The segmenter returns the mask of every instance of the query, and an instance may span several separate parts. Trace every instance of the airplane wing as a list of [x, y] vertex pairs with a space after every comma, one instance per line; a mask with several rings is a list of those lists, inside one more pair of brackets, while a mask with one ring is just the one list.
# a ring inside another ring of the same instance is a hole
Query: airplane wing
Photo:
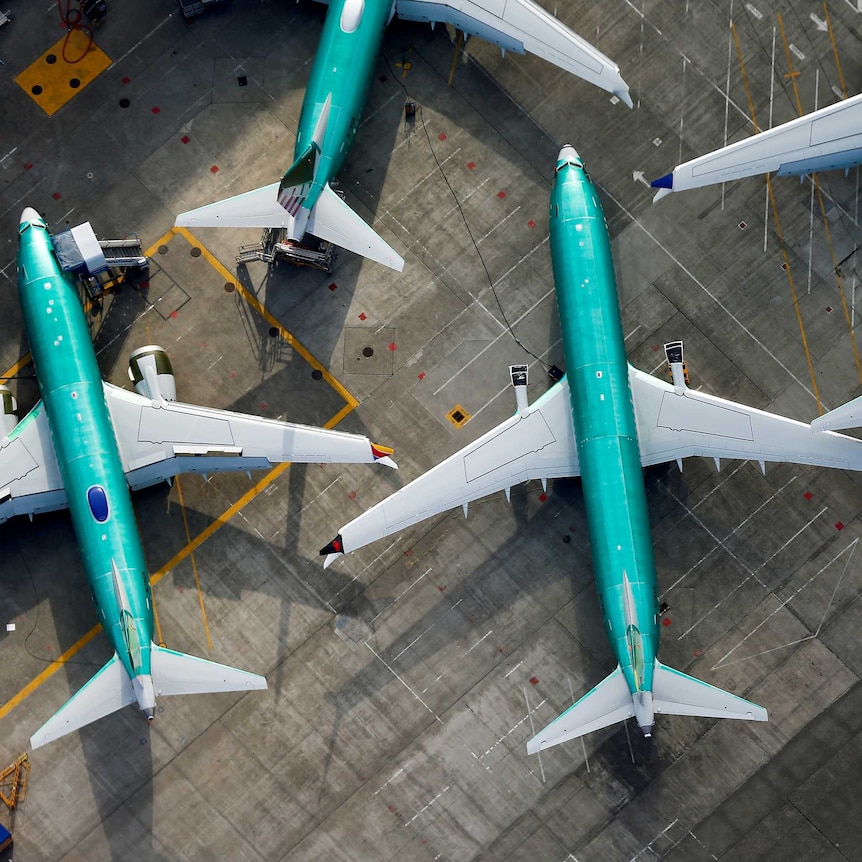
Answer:
[[216, 472], [262, 470], [281, 462], [316, 463], [371, 463], [376, 461], [393, 467], [392, 450], [374, 445], [364, 436], [312, 427], [172, 401], [154, 400], [106, 383], [104, 389], [128, 482], [132, 489], [145, 487], [185, 472], [210, 474]]
[[16, 515], [28, 515], [65, 508], [67, 503], [63, 482], [55, 454], [46, 412], [40, 400], [36, 405], [0, 443], [0, 523]]
[[548, 12], [531, 0], [395, 0], [396, 15], [406, 20], [434, 23], [448, 23], [468, 34], [475, 35], [500, 47], [521, 54], [530, 52], [579, 77], [617, 96], [631, 108], [632, 104], [628, 86], [622, 78], [618, 66], [609, 58], [576, 34]]
[[774, 171], [780, 175], [797, 174], [851, 167], [862, 162], [862, 94], [860, 94], [679, 165], [671, 173], [652, 182], [652, 186], [659, 189], [654, 202], [673, 191], [696, 188]]
[[629, 376], [633, 397], [643, 466], [649, 466], [696, 455], [704, 457], [751, 460], [761, 462], [786, 462], [862, 471], [862, 441], [830, 431], [816, 430], [811, 425], [683, 387], [678, 387], [629, 366]]
[[580, 475], [567, 380], [563, 379], [532, 405], [504, 422], [341, 528], [338, 537], [319, 553], [327, 556], [324, 565], [328, 566], [341, 554], [355, 550], [379, 538], [387, 536], [439, 513], [460, 505], [466, 510], [469, 503], [500, 490], [508, 490], [512, 485], [536, 478], [545, 479]]

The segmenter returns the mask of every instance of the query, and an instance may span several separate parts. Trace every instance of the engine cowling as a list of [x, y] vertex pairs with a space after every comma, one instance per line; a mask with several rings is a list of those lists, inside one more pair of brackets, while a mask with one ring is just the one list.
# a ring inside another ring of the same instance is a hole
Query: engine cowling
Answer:
[[1, 439], [6, 437], [15, 427], [19, 422], [17, 413], [18, 409], [17, 401], [8, 387], [4, 385], [0, 385], [0, 429]]
[[129, 377], [132, 382], [136, 392], [146, 397], [156, 400], [175, 401], [176, 397], [175, 377], [170, 360], [166, 352], [160, 345], [147, 345], [132, 352], [129, 357]]

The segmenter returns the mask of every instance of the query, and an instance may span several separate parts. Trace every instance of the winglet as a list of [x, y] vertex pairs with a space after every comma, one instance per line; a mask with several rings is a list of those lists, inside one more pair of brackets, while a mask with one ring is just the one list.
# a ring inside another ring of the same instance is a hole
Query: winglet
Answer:
[[633, 109], [633, 102], [631, 96], [627, 87], [624, 89], [621, 88], [614, 91], [614, 95], [615, 95], [622, 101], [631, 109]]
[[342, 536], [339, 534], [326, 546], [320, 550], [319, 555], [326, 556], [324, 563], [324, 568], [328, 568], [336, 559], [344, 553]]
[[394, 452], [394, 450], [390, 448], [371, 443], [372, 456], [376, 462], [397, 470], [397, 464], [391, 456]]
[[673, 189], [673, 172], [651, 182], [650, 187], [671, 190]]

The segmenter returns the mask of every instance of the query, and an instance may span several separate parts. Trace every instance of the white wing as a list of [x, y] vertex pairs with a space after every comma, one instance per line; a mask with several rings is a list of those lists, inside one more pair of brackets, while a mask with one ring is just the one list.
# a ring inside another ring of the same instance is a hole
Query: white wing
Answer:
[[672, 173], [652, 182], [652, 186], [660, 189], [654, 200], [659, 199], [672, 191], [696, 188], [774, 171], [780, 175], [799, 174], [849, 167], [862, 162], [862, 94], [853, 97], [676, 166]]
[[31, 514], [65, 508], [67, 504], [65, 491], [54, 449], [46, 412], [41, 400], [0, 444], [0, 523], [16, 515]]
[[443, 511], [468, 503], [527, 480], [576, 476], [580, 473], [570, 405], [568, 382], [564, 379], [522, 413], [516, 414], [352, 521], [341, 529], [337, 538], [320, 553], [328, 556], [324, 565], [329, 565], [339, 554], [355, 550], [374, 540], [389, 535]]
[[390, 450], [374, 445], [364, 436], [328, 430], [171, 401], [156, 401], [105, 383], [104, 388], [128, 482], [133, 489], [147, 486], [184, 472], [207, 473], [268, 469], [280, 462], [321, 463], [370, 463], [376, 461], [395, 467]]
[[609, 58], [576, 34], [548, 12], [531, 0], [395, 0], [396, 13], [402, 19], [432, 23], [443, 22], [448, 23], [465, 32], [517, 53], [530, 52], [579, 77], [616, 95], [631, 108], [632, 104], [627, 85], [620, 75], [619, 67]]
[[678, 388], [629, 366], [629, 376], [635, 408], [642, 463], [647, 466], [696, 455], [705, 457], [805, 464], [843, 469], [862, 470], [862, 441], [835, 432], [813, 430], [811, 425], [686, 388]]

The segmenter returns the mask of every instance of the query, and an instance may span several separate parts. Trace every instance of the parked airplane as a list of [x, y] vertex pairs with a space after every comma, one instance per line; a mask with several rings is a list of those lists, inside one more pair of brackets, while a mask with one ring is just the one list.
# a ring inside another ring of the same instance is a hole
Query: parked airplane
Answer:
[[843, 168], [847, 169], [862, 162], [862, 94], [860, 94], [679, 165], [670, 173], [652, 182], [651, 186], [659, 189], [654, 202], [674, 191], [696, 188], [775, 171], [778, 175], [803, 174]]
[[643, 733], [650, 737], [657, 712], [766, 721], [766, 709], [663, 665], [657, 658], [660, 631], [657, 581], [642, 468], [691, 456], [755, 460], [799, 463], [862, 470], [862, 441], [821, 429], [833, 421], [840, 427], [851, 425], [862, 411], [862, 400], [838, 409], [810, 425], [689, 389], [685, 380], [681, 341], [666, 347], [673, 385], [627, 365], [609, 237], [597, 193], [575, 148], [567, 145], [559, 153], [550, 203], [550, 245], [568, 375], [530, 406], [526, 399], [526, 365], [512, 368], [518, 413], [341, 528], [336, 538], [321, 551], [327, 566], [339, 556], [458, 505], [464, 506], [489, 494], [530, 479], [581, 476], [600, 607], [617, 665], [611, 674], [528, 742], [530, 754], [634, 716]]
[[390, 450], [373, 444], [365, 437], [179, 403], [172, 368], [163, 348], [151, 345], [132, 352], [129, 369], [137, 394], [102, 382], [82, 305], [72, 280], [60, 269], [45, 221], [29, 206], [21, 215], [19, 227], [18, 278], [20, 300], [42, 399], [17, 425], [15, 400], [6, 387], [0, 387], [3, 416], [0, 444], [0, 523], [15, 515], [69, 508], [98, 616], [115, 652], [105, 666], [30, 738], [33, 749], [135, 702], [150, 721], [154, 717], [155, 696], [267, 688], [264, 677], [157, 646], [153, 641], [154, 622], [149, 577], [128, 490], [155, 484], [183, 472], [208, 473], [266, 469], [278, 462], [378, 462], [394, 467]]
[[331, 0], [304, 98], [294, 150], [294, 162], [279, 182], [178, 215], [175, 224], [191, 227], [236, 227], [285, 228], [289, 241], [300, 242], [307, 232], [401, 272], [405, 261], [331, 189], [330, 183], [340, 168], [355, 137], [386, 27], [395, 14], [404, 20], [448, 23], [516, 53], [530, 52], [615, 94], [631, 108], [629, 90], [614, 63], [531, 0], [508, 0], [504, 3], [457, 0]]

